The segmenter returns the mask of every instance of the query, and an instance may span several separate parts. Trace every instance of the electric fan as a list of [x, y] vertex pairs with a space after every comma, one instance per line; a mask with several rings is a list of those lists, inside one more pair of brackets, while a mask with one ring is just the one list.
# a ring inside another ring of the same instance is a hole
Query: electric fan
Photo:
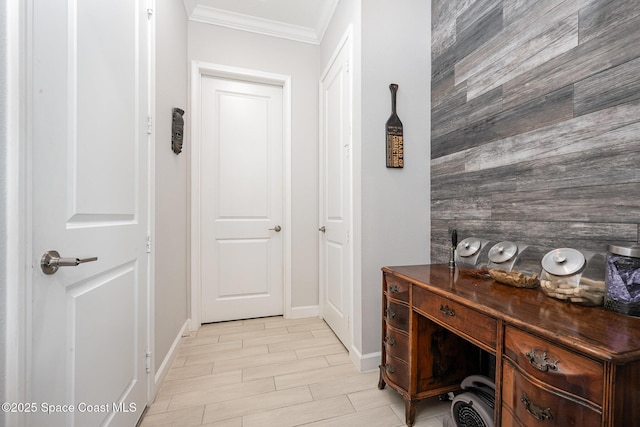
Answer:
[[495, 402], [495, 383], [488, 377], [477, 375], [473, 375], [466, 378], [462, 381], [461, 386], [464, 391], [453, 398], [451, 409], [451, 414], [446, 415], [443, 423], [444, 427], [494, 427], [493, 421]]

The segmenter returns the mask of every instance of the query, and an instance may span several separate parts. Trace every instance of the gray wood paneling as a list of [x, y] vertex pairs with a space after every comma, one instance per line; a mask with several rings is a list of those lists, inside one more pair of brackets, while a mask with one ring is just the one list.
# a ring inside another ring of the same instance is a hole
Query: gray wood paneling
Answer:
[[640, 242], [640, 47], [640, 2], [599, 0], [433, 0], [432, 75], [431, 202], [432, 262], [447, 262], [450, 230], [457, 229], [459, 237], [477, 236], [494, 241], [515, 240], [546, 248], [567, 247], [604, 253], [609, 242]]

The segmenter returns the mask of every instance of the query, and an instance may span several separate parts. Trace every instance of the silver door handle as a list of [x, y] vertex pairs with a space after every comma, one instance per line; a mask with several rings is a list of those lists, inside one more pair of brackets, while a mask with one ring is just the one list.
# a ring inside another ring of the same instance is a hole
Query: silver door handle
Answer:
[[42, 271], [46, 274], [50, 275], [55, 273], [60, 267], [71, 266], [77, 266], [82, 263], [96, 261], [99, 259], [96, 257], [84, 258], [85, 259], [75, 258], [66, 258], [60, 257], [60, 254], [56, 250], [51, 250], [44, 253], [41, 259], [41, 265]]
[[280, 232], [282, 228], [280, 227], [282, 226], [277, 225], [273, 228], [271, 228], [268, 230], [277, 231], [275, 232]]
[[326, 231], [326, 230], [325, 226], [321, 226], [318, 230], [322, 232], [323, 233], [327, 232]]

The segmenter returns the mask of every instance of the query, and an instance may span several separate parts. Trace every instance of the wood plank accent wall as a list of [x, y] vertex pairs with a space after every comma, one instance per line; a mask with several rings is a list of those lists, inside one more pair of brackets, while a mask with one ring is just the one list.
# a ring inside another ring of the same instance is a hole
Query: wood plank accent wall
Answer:
[[547, 248], [568, 247], [605, 253], [607, 244], [613, 242], [640, 242], [640, 0], [432, 0], [431, 219], [431, 262], [447, 262], [451, 229], [457, 229], [460, 240], [471, 235], [497, 241], [505, 240], [518, 241]]

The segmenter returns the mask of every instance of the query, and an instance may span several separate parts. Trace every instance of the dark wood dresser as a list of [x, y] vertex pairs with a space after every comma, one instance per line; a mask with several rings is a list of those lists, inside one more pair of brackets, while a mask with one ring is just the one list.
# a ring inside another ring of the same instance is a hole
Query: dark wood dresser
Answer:
[[[625, 427], [640, 424], [640, 318], [629, 317], [600, 308], [583, 307], [546, 297], [540, 290], [509, 287], [487, 279], [474, 278], [443, 265], [383, 267], [382, 314], [382, 354], [379, 389], [388, 385], [404, 397], [407, 426], [413, 425], [417, 403], [422, 399], [457, 390], [465, 376], [490, 371], [496, 383], [495, 425], [506, 427], [567, 426], [590, 427]], [[487, 366], [488, 354], [491, 366]]]

